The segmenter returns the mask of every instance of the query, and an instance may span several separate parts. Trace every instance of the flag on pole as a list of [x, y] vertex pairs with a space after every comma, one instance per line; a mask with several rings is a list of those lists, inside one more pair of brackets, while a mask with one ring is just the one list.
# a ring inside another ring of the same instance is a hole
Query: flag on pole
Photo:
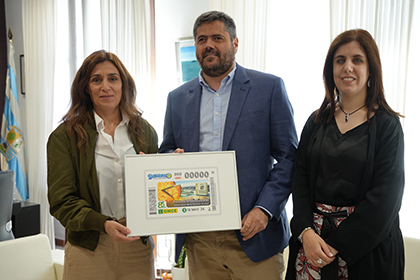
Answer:
[[15, 185], [20, 196], [21, 200], [25, 201], [29, 198], [25, 164], [24, 143], [20, 123], [20, 109], [15, 71], [14, 54], [14, 49], [10, 35], [11, 31], [9, 29], [9, 47], [8, 66], [6, 80], [6, 87], [4, 109], [4, 114], [2, 120], [0, 146], [1, 168], [3, 170], [13, 170], [15, 173]]

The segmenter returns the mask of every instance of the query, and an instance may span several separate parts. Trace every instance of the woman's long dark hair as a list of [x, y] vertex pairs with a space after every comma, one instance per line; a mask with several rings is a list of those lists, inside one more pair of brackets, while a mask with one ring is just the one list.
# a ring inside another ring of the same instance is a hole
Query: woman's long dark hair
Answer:
[[136, 96], [136, 89], [134, 80], [118, 57], [115, 54], [101, 50], [93, 53], [86, 58], [77, 73], [73, 81], [71, 88], [71, 102], [70, 109], [62, 119], [66, 124], [67, 131], [70, 137], [76, 137], [79, 149], [86, 147], [87, 141], [87, 135], [84, 127], [89, 122], [94, 122], [93, 115], [93, 104], [89, 92], [89, 86], [90, 76], [95, 66], [106, 61], [112, 62], [118, 70], [122, 81], [122, 93], [121, 100], [119, 105], [121, 113], [125, 115], [129, 118], [129, 128], [135, 132], [137, 140], [141, 143], [141, 116], [142, 114], [135, 104]]
[[[335, 54], [338, 48], [343, 45], [354, 41], [358, 42], [365, 53], [369, 64], [370, 82], [370, 87], [367, 88], [366, 103], [368, 121], [372, 112], [379, 111], [385, 111], [391, 114], [397, 115], [403, 117], [398, 113], [393, 111], [386, 101], [384, 93], [381, 62], [378, 48], [375, 41], [368, 31], [361, 29], [355, 29], [346, 31], [337, 36], [331, 44], [326, 57], [323, 74], [323, 77], [325, 89], [325, 97], [316, 115], [315, 122], [329, 122], [334, 116], [338, 101], [338, 91], [334, 82], [333, 71], [333, 63]], [[376, 103], [379, 107], [375, 109]]]

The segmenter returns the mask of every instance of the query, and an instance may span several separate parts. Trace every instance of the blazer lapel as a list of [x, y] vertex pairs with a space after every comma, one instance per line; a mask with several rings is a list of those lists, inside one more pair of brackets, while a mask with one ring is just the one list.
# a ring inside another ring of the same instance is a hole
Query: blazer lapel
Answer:
[[185, 121], [186, 126], [182, 127], [183, 135], [183, 143], [186, 143], [184, 148], [186, 152], [199, 152], [199, 145], [200, 123], [200, 105], [202, 92], [201, 91], [201, 87], [197, 81], [196, 87], [191, 87], [186, 97], [186, 109], [184, 113]]
[[250, 89], [249, 79], [245, 72], [245, 69], [237, 64], [237, 69], [233, 81], [232, 89], [227, 112], [224, 134], [223, 139], [222, 150], [227, 150], [232, 137], [234, 132], [244, 104]]

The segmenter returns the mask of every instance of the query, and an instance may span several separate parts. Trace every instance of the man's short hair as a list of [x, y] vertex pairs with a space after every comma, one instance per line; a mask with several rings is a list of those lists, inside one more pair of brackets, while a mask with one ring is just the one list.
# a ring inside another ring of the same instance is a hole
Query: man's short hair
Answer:
[[233, 39], [237, 37], [236, 32], [236, 26], [234, 20], [228, 15], [222, 12], [218, 11], [210, 11], [202, 14], [197, 18], [194, 24], [193, 31], [194, 40], [196, 40], [197, 31], [198, 27], [207, 22], [212, 22], [218, 20], [224, 23], [225, 29], [229, 34], [230, 36], [231, 41], [233, 41]]

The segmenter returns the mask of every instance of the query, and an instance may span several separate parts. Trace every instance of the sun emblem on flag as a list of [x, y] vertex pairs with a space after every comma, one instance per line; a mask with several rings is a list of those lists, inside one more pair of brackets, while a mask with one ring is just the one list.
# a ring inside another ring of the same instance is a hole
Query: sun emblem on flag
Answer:
[[0, 149], [1, 153], [5, 156], [7, 161], [9, 161], [14, 157], [22, 150], [23, 146], [23, 138], [21, 132], [21, 130], [16, 126], [12, 126], [9, 132], [7, 133], [5, 141], [0, 145]]

